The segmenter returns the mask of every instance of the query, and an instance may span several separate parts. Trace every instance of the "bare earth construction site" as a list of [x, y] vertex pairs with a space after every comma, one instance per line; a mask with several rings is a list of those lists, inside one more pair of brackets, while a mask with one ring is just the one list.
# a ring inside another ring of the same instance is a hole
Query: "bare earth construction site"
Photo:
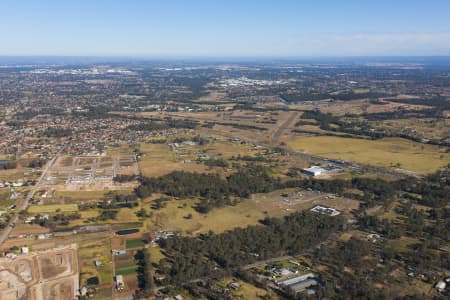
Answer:
[[0, 258], [0, 299], [7, 300], [19, 300], [76, 299], [79, 286], [79, 279], [77, 246], [74, 244], [61, 248], [15, 256], [4, 257]]
[[137, 175], [139, 172], [135, 155], [117, 155], [115, 156], [63, 156], [58, 159], [49, 171], [48, 175], [44, 180], [43, 185], [49, 185], [55, 188], [62, 185], [65, 190], [75, 190], [88, 185], [90, 189], [97, 189], [101, 190], [106, 188], [110, 188], [113, 182], [113, 178], [119, 175]]

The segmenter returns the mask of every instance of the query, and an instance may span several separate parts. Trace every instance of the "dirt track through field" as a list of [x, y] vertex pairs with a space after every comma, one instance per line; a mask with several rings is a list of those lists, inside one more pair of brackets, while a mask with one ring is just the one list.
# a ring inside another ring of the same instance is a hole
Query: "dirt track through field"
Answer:
[[272, 137], [272, 144], [274, 145], [277, 143], [284, 132], [292, 123], [296, 118], [297, 116], [297, 112], [291, 112], [290, 116], [284, 121], [274, 133]]

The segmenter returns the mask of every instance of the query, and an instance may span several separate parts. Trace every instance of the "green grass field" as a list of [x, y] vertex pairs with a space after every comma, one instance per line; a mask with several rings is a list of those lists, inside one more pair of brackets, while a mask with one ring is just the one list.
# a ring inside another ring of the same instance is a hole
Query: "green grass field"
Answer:
[[145, 244], [143, 240], [141, 239], [128, 239], [130, 240], [126, 240], [126, 248], [133, 248], [144, 247]]
[[133, 274], [137, 272], [138, 266], [136, 265], [130, 265], [132, 266], [123, 267], [116, 270], [116, 275], [126, 275]]
[[76, 204], [58, 204], [54, 205], [32, 205], [28, 208], [28, 212], [31, 213], [53, 213], [58, 211], [63, 212], [71, 212], [78, 211], [78, 205]]
[[427, 173], [432, 172], [450, 163], [450, 154], [442, 147], [418, 143], [404, 139], [396, 138], [387, 138], [379, 140], [370, 140], [346, 138], [323, 136], [317, 137], [302, 137], [294, 139], [287, 144], [295, 151], [303, 151], [315, 155], [335, 159], [342, 159], [365, 164], [389, 167], [398, 167], [407, 170], [422, 173]]

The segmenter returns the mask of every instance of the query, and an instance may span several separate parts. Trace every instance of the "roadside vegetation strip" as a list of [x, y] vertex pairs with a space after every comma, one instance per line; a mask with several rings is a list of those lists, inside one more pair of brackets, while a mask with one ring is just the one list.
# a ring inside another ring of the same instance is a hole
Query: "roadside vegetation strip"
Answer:
[[33, 205], [28, 208], [28, 212], [31, 213], [44, 213], [63, 212], [69, 212], [78, 211], [79, 209], [77, 204], [56, 204], [54, 205]]

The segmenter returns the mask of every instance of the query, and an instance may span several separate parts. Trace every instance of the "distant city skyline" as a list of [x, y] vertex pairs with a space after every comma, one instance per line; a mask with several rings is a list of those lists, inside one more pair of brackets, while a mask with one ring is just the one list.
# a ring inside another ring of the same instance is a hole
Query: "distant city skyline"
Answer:
[[249, 57], [266, 56], [279, 57], [326, 56], [450, 56], [450, 51], [450, 1], [439, 0], [355, 1], [318, 0], [314, 1], [217, 0], [113, 1], [100, 0], [96, 1], [11, 1], [7, 0], [0, 3], [0, 56], [98, 56], [189, 57]]

